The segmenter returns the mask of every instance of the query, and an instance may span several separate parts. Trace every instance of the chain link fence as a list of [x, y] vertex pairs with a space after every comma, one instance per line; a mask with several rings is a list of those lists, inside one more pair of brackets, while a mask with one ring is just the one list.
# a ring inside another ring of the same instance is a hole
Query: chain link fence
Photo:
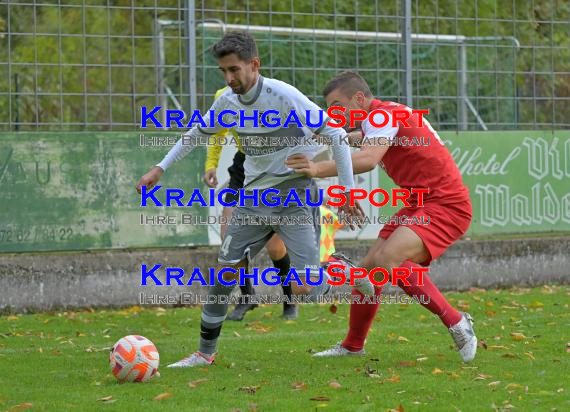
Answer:
[[215, 91], [225, 85], [208, 48], [228, 30], [248, 30], [258, 39], [263, 74], [291, 83], [318, 103], [323, 104], [321, 91], [326, 81], [340, 70], [357, 70], [368, 80], [375, 95], [382, 99], [407, 101], [410, 94], [412, 107], [430, 110], [430, 122], [441, 130], [485, 130], [568, 129], [570, 121], [570, 2], [561, 0], [530, 1], [476, 0], [470, 3], [434, 0], [412, 1], [409, 14], [403, 6], [407, 1], [374, 0], [347, 2], [336, 0], [196, 0], [41, 0], [41, 1], [0, 1], [0, 131], [23, 131], [131, 130], [140, 128], [140, 106], [161, 106], [186, 110], [208, 110]]

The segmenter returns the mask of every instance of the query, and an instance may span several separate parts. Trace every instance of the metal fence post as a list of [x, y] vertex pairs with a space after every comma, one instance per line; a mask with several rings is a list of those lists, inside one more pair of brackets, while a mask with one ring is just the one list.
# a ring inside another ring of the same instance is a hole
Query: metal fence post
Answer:
[[188, 109], [190, 114], [197, 109], [197, 95], [196, 72], [196, 30], [195, 7], [195, 0], [187, 0], [186, 4], [187, 8], [187, 12], [185, 18], [185, 23], [187, 39], [186, 46], [186, 56], [188, 68]]
[[459, 114], [458, 124], [460, 130], [468, 130], [467, 107], [467, 48], [465, 42], [461, 42], [459, 45], [459, 66], [458, 97], [459, 102], [458, 106]]
[[165, 72], [164, 67], [165, 63], [164, 36], [163, 27], [160, 20], [155, 20], [156, 59], [157, 65], [157, 92], [159, 104], [163, 109], [161, 112], [161, 122], [166, 129], [166, 123], [167, 96], [165, 90]]
[[402, 36], [403, 45], [403, 58], [402, 58], [404, 65], [404, 91], [406, 106], [413, 107], [412, 79], [412, 56], [411, 15], [411, 0], [404, 0], [403, 4]]

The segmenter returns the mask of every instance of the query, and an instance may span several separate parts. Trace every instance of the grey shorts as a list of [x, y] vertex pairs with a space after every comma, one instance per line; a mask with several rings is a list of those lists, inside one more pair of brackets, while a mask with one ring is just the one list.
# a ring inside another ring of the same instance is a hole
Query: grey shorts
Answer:
[[[320, 266], [320, 227], [319, 223], [320, 215], [319, 208], [306, 205], [306, 189], [310, 189], [311, 201], [316, 202], [318, 198], [318, 190], [316, 184], [310, 179], [296, 179], [283, 183], [275, 188], [280, 190], [280, 196], [286, 196], [290, 190], [296, 190], [303, 206], [298, 206], [294, 203], [286, 207], [282, 205], [272, 207], [264, 205], [260, 200], [259, 205], [254, 207], [252, 199], [245, 199], [245, 205], [236, 207], [231, 218], [240, 222], [248, 220], [243, 216], [252, 216], [252, 220], [259, 220], [262, 224], [240, 224], [232, 221], [229, 225], [223, 242], [219, 252], [218, 262], [223, 265], [235, 265], [245, 259], [249, 261], [262, 250], [274, 233], [278, 234], [285, 244], [291, 261], [291, 267], [296, 269], [299, 276], [305, 275], [305, 268], [310, 268], [312, 273], [317, 273]], [[281, 221], [286, 217], [291, 223], [295, 218], [309, 222], [312, 220], [313, 224], [267, 224], [263, 221], [272, 216]]]

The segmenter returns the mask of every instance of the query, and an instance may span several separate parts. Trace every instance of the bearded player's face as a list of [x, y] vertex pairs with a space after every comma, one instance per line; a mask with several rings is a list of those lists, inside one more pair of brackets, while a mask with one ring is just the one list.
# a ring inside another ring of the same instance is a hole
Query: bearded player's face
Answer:
[[219, 68], [223, 75], [226, 83], [232, 90], [235, 94], [244, 94], [252, 88], [255, 83], [259, 69], [260, 63], [259, 58], [255, 57], [249, 62], [241, 60], [234, 52], [218, 59]]
[[[327, 107], [338, 106], [344, 108], [344, 114], [340, 111], [333, 111], [333, 113], [341, 115], [345, 117], [346, 123], [345, 130], [349, 130], [350, 118], [350, 111], [355, 110], [363, 110], [361, 99], [363, 95], [360, 91], [351, 97], [344, 94], [340, 89], [334, 90], [326, 96], [326, 101]], [[360, 121], [355, 121], [355, 127], [360, 128], [362, 123], [361, 119]]]

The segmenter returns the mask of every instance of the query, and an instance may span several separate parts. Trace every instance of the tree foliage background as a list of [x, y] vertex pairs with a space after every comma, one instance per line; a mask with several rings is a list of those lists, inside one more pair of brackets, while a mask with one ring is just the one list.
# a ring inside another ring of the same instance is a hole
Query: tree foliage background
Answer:
[[[136, 128], [140, 117], [140, 105], [158, 106], [154, 34], [154, 19], [184, 20], [183, 0], [46, 0], [35, 6], [13, 2], [0, 4], [0, 123], [3, 130], [15, 130], [15, 120], [20, 121], [19, 130], [115, 130]], [[417, 33], [474, 36], [515, 36], [522, 46], [516, 52], [508, 41], [473, 41], [468, 48], [468, 95], [486, 123], [493, 129], [536, 128], [558, 129], [570, 127], [570, 2], [563, 0], [532, 2], [517, 0], [480, 0], [473, 2], [423, 0], [413, 2], [412, 32]], [[289, 82], [321, 104], [320, 91], [328, 78], [343, 69], [358, 69], [367, 79], [377, 97], [400, 100], [402, 93], [400, 44], [386, 41], [355, 41], [338, 38], [316, 38], [309, 36], [279, 36], [268, 34], [257, 35], [264, 74]], [[319, 29], [400, 32], [400, 1], [274, 0], [196, 0], [196, 20], [218, 19], [227, 23]], [[414, 106], [431, 109], [431, 123], [442, 129], [456, 129], [458, 116], [457, 81], [457, 44], [413, 44], [414, 79]], [[206, 110], [216, 89], [225, 85], [207, 48], [222, 35], [220, 30], [205, 30], [199, 25], [197, 46], [199, 109]], [[167, 83], [187, 110], [187, 84], [184, 27], [175, 27], [165, 31]], [[474, 117], [470, 115], [470, 128], [478, 129]]]

